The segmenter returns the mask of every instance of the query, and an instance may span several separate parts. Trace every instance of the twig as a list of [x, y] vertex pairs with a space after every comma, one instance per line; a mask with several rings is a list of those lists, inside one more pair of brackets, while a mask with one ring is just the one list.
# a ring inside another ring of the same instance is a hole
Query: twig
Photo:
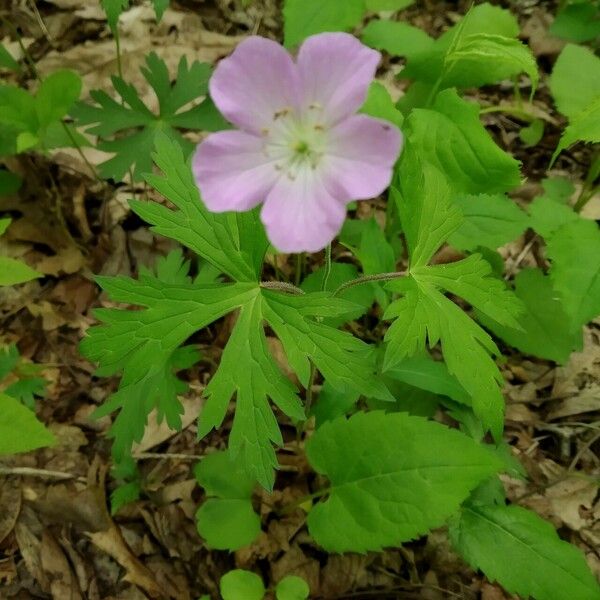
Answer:
[[64, 480], [75, 480], [82, 483], [86, 483], [87, 479], [73, 474], [57, 471], [25, 467], [6, 467], [0, 466], [0, 475], [7, 476], [11, 475], [26, 476], [42, 478]]

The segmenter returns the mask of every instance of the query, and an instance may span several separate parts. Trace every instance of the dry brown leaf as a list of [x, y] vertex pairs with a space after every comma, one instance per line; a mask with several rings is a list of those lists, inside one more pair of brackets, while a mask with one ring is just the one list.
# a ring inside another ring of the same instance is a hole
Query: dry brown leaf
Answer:
[[0, 545], [8, 535], [12, 532], [14, 528], [20, 513], [22, 497], [21, 488], [21, 480], [17, 477], [0, 477]]
[[306, 556], [298, 545], [294, 544], [289, 551], [284, 553], [279, 559], [271, 563], [271, 568], [272, 580], [276, 583], [288, 575], [296, 575], [302, 577], [309, 585], [311, 592], [311, 596], [317, 596], [321, 594], [320, 587], [320, 563], [313, 558]]
[[33, 510], [27, 506], [23, 506], [15, 527], [15, 533], [18, 546], [28, 571], [46, 593], [50, 593], [50, 587], [43, 568], [41, 558], [41, 539], [43, 527]]
[[50, 590], [53, 600], [80, 600], [82, 597], [77, 580], [60, 546], [49, 531], [45, 530], [42, 535], [41, 550], [41, 565], [48, 579]]
[[565, 417], [596, 411], [600, 411], [600, 384], [596, 386], [589, 386], [583, 389], [581, 393], [575, 396], [562, 401], [558, 405], [552, 409], [547, 418], [549, 421]]
[[[572, 530], [577, 531], [590, 525], [591, 513], [592, 504], [598, 492], [598, 485], [593, 482], [584, 479], [576, 478], [571, 478], [557, 483], [546, 490], [546, 497], [550, 503], [553, 513], [562, 520], [562, 522]], [[587, 517], [582, 517], [582, 509], [589, 511]]]

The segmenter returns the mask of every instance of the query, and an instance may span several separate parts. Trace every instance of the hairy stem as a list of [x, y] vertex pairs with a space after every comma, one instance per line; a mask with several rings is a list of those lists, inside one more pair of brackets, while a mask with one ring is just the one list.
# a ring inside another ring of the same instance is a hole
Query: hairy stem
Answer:
[[345, 282], [341, 285], [333, 292], [332, 296], [335, 297], [339, 295], [347, 289], [359, 285], [372, 282], [384, 281], [388, 281], [400, 278], [406, 276], [407, 272], [391, 272], [389, 273], [383, 273], [371, 275], [366, 275], [350, 281]]
[[324, 291], [327, 289], [327, 285], [331, 274], [332, 266], [332, 246], [330, 242], [326, 247], [325, 256], [325, 270], [322, 283], [321, 290]]
[[260, 283], [260, 287], [264, 289], [269, 289], [276, 290], [295, 295], [303, 295], [306, 293], [304, 291], [291, 283], [274, 281], [264, 281]]

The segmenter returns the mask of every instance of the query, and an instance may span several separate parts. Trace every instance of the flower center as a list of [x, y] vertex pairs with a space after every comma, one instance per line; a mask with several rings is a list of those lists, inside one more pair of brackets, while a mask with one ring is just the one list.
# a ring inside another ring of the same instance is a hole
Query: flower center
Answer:
[[276, 161], [275, 168], [284, 173], [292, 180], [296, 179], [301, 170], [308, 169], [312, 170], [316, 169], [325, 150], [326, 134], [325, 128], [317, 122], [314, 111], [301, 116], [290, 109], [281, 109], [274, 114], [271, 126], [263, 130], [264, 141], [263, 150], [266, 156]]

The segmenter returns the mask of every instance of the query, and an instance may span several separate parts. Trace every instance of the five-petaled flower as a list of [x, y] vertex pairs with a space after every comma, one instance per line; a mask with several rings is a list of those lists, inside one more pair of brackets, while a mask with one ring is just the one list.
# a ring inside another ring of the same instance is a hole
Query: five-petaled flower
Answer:
[[246, 211], [263, 202], [261, 217], [270, 240], [282, 252], [317, 252], [331, 242], [342, 227], [348, 202], [376, 197], [388, 187], [402, 143], [401, 132], [389, 122], [356, 113], [363, 104], [380, 59], [380, 53], [365, 46], [352, 36], [344, 33], [326, 33], [309, 37], [300, 48], [295, 62], [287, 51], [274, 41], [256, 36], [244, 40], [230, 56], [219, 63], [210, 81], [210, 93], [221, 114], [240, 129], [214, 133], [199, 144], [193, 159], [193, 171], [205, 205], [213, 212]]

